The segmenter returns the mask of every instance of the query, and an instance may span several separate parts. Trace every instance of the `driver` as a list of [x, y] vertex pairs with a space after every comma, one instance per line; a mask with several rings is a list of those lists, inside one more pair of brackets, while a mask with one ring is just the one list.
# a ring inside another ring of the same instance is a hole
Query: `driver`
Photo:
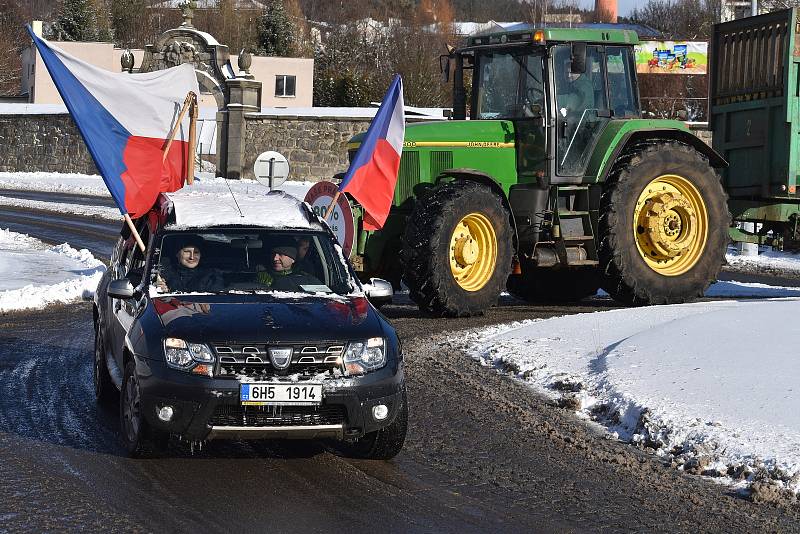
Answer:
[[587, 70], [583, 73], [571, 73], [571, 61], [565, 61], [560, 70], [558, 89], [558, 106], [561, 114], [566, 118], [566, 114], [580, 116], [586, 108], [594, 108], [594, 93], [592, 83], [589, 74], [590, 65], [587, 64]]

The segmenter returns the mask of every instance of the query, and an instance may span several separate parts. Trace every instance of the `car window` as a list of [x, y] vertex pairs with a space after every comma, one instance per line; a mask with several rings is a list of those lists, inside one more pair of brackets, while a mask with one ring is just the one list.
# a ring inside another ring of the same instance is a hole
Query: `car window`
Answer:
[[160, 254], [153, 279], [156, 293], [263, 291], [289, 293], [329, 293], [348, 294], [354, 287], [354, 283], [340, 254], [327, 234], [307, 231], [273, 231], [261, 229], [227, 229], [199, 232], [176, 232], [165, 234], [161, 241]]

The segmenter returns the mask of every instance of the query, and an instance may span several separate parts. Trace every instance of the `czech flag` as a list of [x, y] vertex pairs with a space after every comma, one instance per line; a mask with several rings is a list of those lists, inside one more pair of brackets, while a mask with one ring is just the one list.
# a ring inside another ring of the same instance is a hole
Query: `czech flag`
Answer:
[[396, 75], [365, 135], [348, 170], [339, 186], [339, 192], [349, 192], [361, 205], [365, 211], [363, 220], [364, 230], [379, 230], [385, 222], [391, 207], [399, 169], [405, 132], [404, 105], [401, 76]]
[[93, 159], [122, 214], [128, 214], [133, 218], [143, 215], [152, 207], [159, 193], [175, 191], [182, 188], [189, 160], [188, 118], [179, 128], [165, 161], [162, 153], [189, 90], [198, 95], [198, 85], [193, 65], [187, 64], [161, 71], [134, 74], [110, 72], [91, 65], [66, 53], [34, 34], [29, 25], [28, 31], [54, 83], [79, 130]]

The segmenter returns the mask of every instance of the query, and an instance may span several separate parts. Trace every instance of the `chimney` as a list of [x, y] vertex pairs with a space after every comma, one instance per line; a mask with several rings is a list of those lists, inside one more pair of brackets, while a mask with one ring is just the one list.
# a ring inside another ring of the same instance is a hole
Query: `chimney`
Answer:
[[603, 22], [617, 23], [618, 9], [617, 4], [617, 0], [595, 0], [595, 14], [598, 21]]

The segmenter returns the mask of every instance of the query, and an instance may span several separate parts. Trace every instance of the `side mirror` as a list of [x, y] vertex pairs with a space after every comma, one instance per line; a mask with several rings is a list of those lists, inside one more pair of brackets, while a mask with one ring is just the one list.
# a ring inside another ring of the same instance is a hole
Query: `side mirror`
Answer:
[[378, 278], [370, 278], [369, 283], [363, 285], [368, 299], [375, 305], [378, 306], [392, 302], [393, 292], [393, 287], [388, 281]]
[[439, 58], [440, 68], [442, 83], [449, 83], [450, 67], [450, 57], [447, 55], [441, 55]]
[[134, 297], [135, 290], [130, 280], [124, 278], [115, 280], [109, 283], [107, 290], [107, 293], [110, 297], [120, 299], [129, 299]]
[[570, 69], [572, 74], [583, 74], [586, 70], [586, 43], [580, 42], [573, 42], [571, 48], [571, 64]]

